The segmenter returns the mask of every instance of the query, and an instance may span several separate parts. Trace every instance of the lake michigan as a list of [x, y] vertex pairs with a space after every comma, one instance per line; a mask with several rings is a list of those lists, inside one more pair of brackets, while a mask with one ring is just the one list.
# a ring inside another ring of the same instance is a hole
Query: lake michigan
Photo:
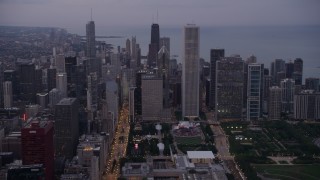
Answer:
[[[320, 26], [258, 26], [254, 27], [242, 26], [208, 27], [200, 27], [200, 57], [204, 58], [207, 61], [209, 61], [210, 53], [210, 49], [215, 48], [225, 48], [226, 56], [230, 56], [234, 54], [239, 54], [244, 60], [252, 54], [256, 56], [258, 63], [263, 63], [268, 68], [270, 67], [270, 63], [275, 59], [283, 59], [287, 61], [297, 58], [302, 58], [304, 62], [303, 78], [310, 77], [316, 77], [320, 78]], [[96, 35], [102, 35], [111, 36], [116, 35], [123, 36], [126, 38], [114, 39], [102, 39], [109, 43], [118, 46], [125, 47], [125, 42], [127, 38], [131, 39], [131, 36], [136, 36], [137, 41], [140, 45], [142, 51], [142, 55], [146, 55], [148, 51], [148, 44], [150, 43], [151, 33], [151, 25], [148, 27], [124, 27], [100, 26], [96, 24]], [[182, 33], [183, 27], [168, 27], [160, 25], [160, 37], [170, 37], [171, 55], [178, 55], [178, 62], [181, 62], [182, 44]], [[84, 35], [85, 33], [85, 27], [82, 29], [68, 29], [69, 32]]]

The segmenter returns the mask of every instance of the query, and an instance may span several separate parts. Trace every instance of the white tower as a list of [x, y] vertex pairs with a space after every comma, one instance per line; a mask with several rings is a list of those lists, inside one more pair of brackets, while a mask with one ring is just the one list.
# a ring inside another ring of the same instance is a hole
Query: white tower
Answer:
[[199, 116], [199, 38], [200, 40], [199, 31], [199, 27], [193, 24], [189, 24], [184, 27], [183, 35], [184, 39], [183, 46], [183, 52], [182, 57], [183, 61], [182, 78], [182, 117], [194, 118]]

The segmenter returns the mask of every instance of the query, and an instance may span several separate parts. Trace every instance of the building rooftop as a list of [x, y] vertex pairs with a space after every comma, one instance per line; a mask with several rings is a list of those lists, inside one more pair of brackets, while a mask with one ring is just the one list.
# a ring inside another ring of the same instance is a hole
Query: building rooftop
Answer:
[[58, 103], [56, 104], [59, 105], [70, 105], [74, 103], [76, 99], [77, 98], [64, 98]]
[[196, 158], [201, 159], [199, 158], [204, 159], [213, 159], [215, 158], [212, 152], [213, 151], [187, 151], [187, 155], [189, 159], [198, 159]]

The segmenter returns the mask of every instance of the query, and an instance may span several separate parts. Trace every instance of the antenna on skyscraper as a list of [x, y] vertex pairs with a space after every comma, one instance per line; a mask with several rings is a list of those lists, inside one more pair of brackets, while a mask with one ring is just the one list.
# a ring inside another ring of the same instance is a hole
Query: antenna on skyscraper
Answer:
[[156, 22], [158, 25], [158, 8], [157, 10]]
[[92, 20], [92, 7], [91, 9], [91, 22]]

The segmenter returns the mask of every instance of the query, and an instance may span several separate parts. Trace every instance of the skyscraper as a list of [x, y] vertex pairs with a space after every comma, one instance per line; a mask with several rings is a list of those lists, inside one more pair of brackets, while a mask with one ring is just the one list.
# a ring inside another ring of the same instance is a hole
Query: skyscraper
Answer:
[[311, 90], [305, 90], [300, 93], [294, 96], [294, 118], [298, 120], [320, 120], [320, 93], [316, 93]]
[[199, 75], [200, 71], [199, 64], [199, 46], [200, 42], [199, 27], [193, 24], [189, 24], [183, 28], [183, 40], [184, 38], [183, 47], [183, 51], [182, 58], [183, 62], [182, 77], [182, 117], [194, 118], [199, 116]]
[[156, 75], [151, 74], [147, 74], [142, 76], [142, 86], [141, 84], [142, 90], [142, 117], [144, 121], [154, 121], [159, 120], [161, 110], [163, 109], [163, 80], [160, 78], [156, 77]]
[[170, 38], [168, 37], [161, 37], [160, 40], [160, 46], [158, 47], [163, 48], [161, 47], [165, 46], [169, 54], [169, 58], [170, 56]]
[[248, 67], [248, 71], [247, 92], [247, 120], [251, 121], [252, 120], [257, 120], [261, 117], [262, 111], [263, 83], [263, 73], [264, 69], [262, 64], [249, 64]]
[[302, 85], [302, 81], [303, 69], [303, 60], [300, 58], [296, 58], [294, 61], [294, 67], [293, 78], [295, 81], [295, 85]]
[[209, 102], [210, 108], [214, 110], [215, 108], [215, 100], [216, 94], [215, 96], [216, 90], [216, 61], [221, 60], [219, 59], [225, 56], [225, 52], [224, 49], [211, 49], [210, 54], [210, 87]]
[[36, 98], [35, 79], [35, 65], [32, 63], [28, 63], [24, 64], [21, 64], [19, 67], [19, 85], [20, 83], [19, 90], [20, 90], [19, 99], [26, 102], [27, 103], [34, 103], [36, 102]]
[[55, 122], [54, 126], [55, 132], [55, 152], [56, 156], [64, 156], [67, 158], [71, 158], [74, 156], [79, 136], [79, 123], [78, 114], [79, 104], [77, 99], [75, 98], [65, 98], [55, 105]]
[[54, 172], [53, 168], [54, 166], [54, 156], [53, 133], [53, 123], [48, 121], [32, 121], [32, 123], [21, 129], [21, 134], [22, 140], [21, 138], [22, 148], [22, 161], [23, 165], [43, 164], [45, 168], [45, 180], [52, 180]]
[[216, 62], [216, 68], [216, 103], [215, 113], [218, 120], [227, 119], [234, 119], [238, 120], [242, 118], [243, 97], [244, 75], [244, 63], [241, 57], [225, 57]]
[[281, 88], [277, 86], [271, 86], [269, 90], [269, 94], [268, 111], [268, 119], [271, 120], [280, 120], [281, 112]]
[[157, 56], [159, 50], [160, 42], [160, 36], [159, 25], [157, 24], [152, 24], [151, 29], [151, 43], [149, 45], [148, 59], [148, 63], [149, 67], [154, 67], [156, 66]]
[[293, 77], [294, 67], [294, 63], [291, 62], [291, 60], [287, 63], [285, 63], [285, 68], [286, 78], [292, 78]]
[[319, 92], [320, 79], [318, 78], [306, 78], [305, 81], [305, 89], [312, 90], [314, 90], [314, 92]]
[[157, 64], [159, 77], [161, 77], [163, 81], [163, 106], [167, 108], [170, 106], [169, 101], [169, 57], [169, 53], [165, 46], [162, 46], [158, 53], [158, 59]]
[[282, 92], [281, 94], [282, 112], [290, 113], [293, 113], [294, 94], [295, 83], [296, 82], [292, 79], [288, 79], [288, 78], [281, 80], [280, 85], [280, 87]]
[[57, 73], [55, 68], [49, 67], [51, 68], [47, 69], [47, 92], [49, 92], [54, 88], [56, 88], [56, 73]]
[[272, 63], [271, 68], [271, 74], [273, 78], [273, 82], [275, 85], [279, 85], [281, 80], [285, 78], [285, 61], [281, 59], [274, 59], [276, 60]]
[[13, 98], [12, 83], [11, 81], [5, 81], [3, 84], [3, 94], [4, 104], [3, 104], [4, 106], [2, 107], [7, 108], [11, 108], [13, 104]]
[[67, 97], [67, 74], [65, 73], [57, 73], [56, 76], [56, 88], [62, 93], [62, 97]]
[[126, 52], [129, 58], [130, 56], [131, 58], [131, 44], [130, 39], [127, 39], [126, 42]]
[[90, 58], [94, 58], [96, 57], [95, 40], [95, 25], [94, 21], [89, 21], [86, 25], [86, 41], [87, 39], [86, 48], [86, 56]]

